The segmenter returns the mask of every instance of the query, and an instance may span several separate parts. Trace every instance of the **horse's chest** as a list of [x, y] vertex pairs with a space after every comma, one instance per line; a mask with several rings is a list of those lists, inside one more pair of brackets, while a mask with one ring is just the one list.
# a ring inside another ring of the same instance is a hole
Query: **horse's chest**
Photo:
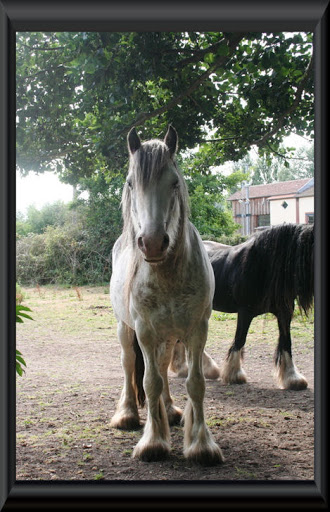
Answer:
[[174, 282], [162, 286], [157, 283], [147, 282], [143, 286], [139, 286], [134, 290], [133, 301], [134, 309], [137, 315], [142, 318], [156, 330], [160, 333], [164, 333], [164, 336], [171, 331], [180, 334], [188, 329], [186, 328], [194, 322], [194, 318], [201, 316], [202, 312], [205, 308], [205, 298], [201, 292], [193, 283], [187, 284], [184, 286]]

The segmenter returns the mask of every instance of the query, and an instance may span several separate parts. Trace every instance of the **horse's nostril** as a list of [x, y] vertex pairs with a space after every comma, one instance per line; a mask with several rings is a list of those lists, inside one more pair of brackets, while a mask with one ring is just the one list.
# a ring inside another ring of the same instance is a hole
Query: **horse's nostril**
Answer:
[[167, 249], [169, 245], [169, 236], [166, 234], [165, 234], [163, 239], [162, 248], [163, 251]]
[[169, 245], [169, 237], [167, 234], [163, 235], [164, 234], [158, 235], [157, 233], [152, 235], [141, 234], [137, 239], [137, 246], [148, 259], [158, 259], [163, 256]]
[[138, 245], [141, 250], [145, 247], [144, 246], [143, 237], [142, 236], [138, 238]]

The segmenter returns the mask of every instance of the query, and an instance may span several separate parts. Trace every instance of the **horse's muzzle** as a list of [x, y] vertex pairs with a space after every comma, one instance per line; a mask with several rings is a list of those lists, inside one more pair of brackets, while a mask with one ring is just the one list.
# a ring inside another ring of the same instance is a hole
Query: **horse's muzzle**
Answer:
[[144, 234], [138, 236], [137, 243], [139, 248], [143, 254], [145, 260], [149, 263], [156, 263], [161, 262], [165, 258], [169, 244], [169, 238], [168, 234], [163, 232], [164, 233], [155, 233], [146, 235]]

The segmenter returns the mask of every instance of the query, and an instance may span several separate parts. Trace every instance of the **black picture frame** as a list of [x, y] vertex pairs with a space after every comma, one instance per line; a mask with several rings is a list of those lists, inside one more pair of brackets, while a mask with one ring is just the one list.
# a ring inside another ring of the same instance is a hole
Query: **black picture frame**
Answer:
[[[0, 315], [0, 500], [0, 510], [56, 510], [62, 508], [88, 510], [123, 508], [151, 508], [165, 509], [172, 506], [185, 508], [276, 509], [281, 507], [301, 509], [327, 509], [327, 483], [328, 471], [327, 448], [327, 261], [327, 195], [328, 77], [328, 0], [230, 0], [205, 1], [198, 4], [181, 0], [158, 3], [145, 0], [95, 1], [89, 2], [70, 0], [0, 0], [0, 124], [1, 128], [0, 149], [0, 270]], [[232, 482], [180, 482], [147, 484], [132, 482], [119, 483], [105, 482], [17, 482], [15, 478], [15, 323], [14, 311], [15, 299], [15, 90], [15, 32], [20, 31], [42, 31], [69, 30], [74, 31], [199, 30], [242, 31], [313, 31], [315, 35], [315, 227], [315, 413], [315, 481]]]

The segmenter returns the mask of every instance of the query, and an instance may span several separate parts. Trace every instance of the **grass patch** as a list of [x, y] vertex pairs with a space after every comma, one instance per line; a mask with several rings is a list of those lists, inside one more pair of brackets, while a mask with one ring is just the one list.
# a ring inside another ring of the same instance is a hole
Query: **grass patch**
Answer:
[[[17, 326], [18, 338], [20, 333], [35, 334], [39, 337], [46, 336], [50, 330], [60, 331], [64, 335], [76, 335], [94, 330], [101, 336], [109, 336], [109, 331], [115, 334], [116, 322], [111, 306], [108, 287], [101, 286], [97, 287], [80, 287], [48, 285], [36, 288], [21, 288], [20, 291], [24, 301], [33, 309], [35, 322]], [[220, 345], [228, 349], [233, 340], [236, 328], [237, 314], [213, 311], [210, 318], [207, 346], [219, 349]], [[261, 340], [274, 344], [278, 337], [277, 320], [272, 314], [268, 313], [254, 318], [250, 327], [247, 339], [247, 346], [256, 343]], [[314, 336], [313, 328], [314, 316], [313, 309], [308, 317], [302, 315], [296, 306], [291, 328], [293, 336], [304, 342], [310, 343]]]
[[229, 416], [225, 418], [221, 418], [217, 416], [213, 416], [207, 420], [206, 421], [207, 424], [210, 428], [215, 427], [223, 427], [221, 428], [227, 427], [231, 425], [243, 423], [250, 423], [254, 421], [251, 417], [243, 416], [236, 417], [234, 416]]
[[257, 479], [258, 477], [256, 474], [256, 473], [240, 468], [239, 469], [236, 465], [235, 467], [235, 471], [238, 477], [238, 478], [242, 478], [252, 480]]

